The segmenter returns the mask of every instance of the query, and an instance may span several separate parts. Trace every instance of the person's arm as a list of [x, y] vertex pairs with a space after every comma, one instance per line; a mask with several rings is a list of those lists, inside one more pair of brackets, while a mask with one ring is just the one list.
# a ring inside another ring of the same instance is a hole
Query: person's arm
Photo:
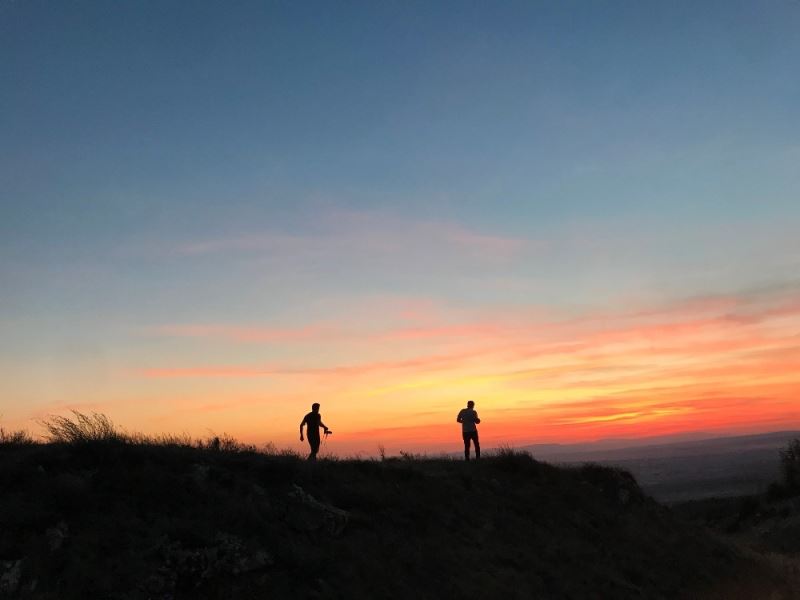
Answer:
[[321, 416], [319, 421], [319, 425], [323, 427], [325, 433], [327, 433], [329, 430], [327, 426], [321, 421]]
[[303, 427], [306, 423], [308, 418], [304, 417], [300, 424], [300, 441], [304, 441], [303, 431]]
[[462, 423], [463, 421], [463, 409], [458, 413], [456, 421], [459, 423]]
[[480, 419], [479, 419], [477, 411], [474, 411], [474, 423], [476, 424], [480, 424]]

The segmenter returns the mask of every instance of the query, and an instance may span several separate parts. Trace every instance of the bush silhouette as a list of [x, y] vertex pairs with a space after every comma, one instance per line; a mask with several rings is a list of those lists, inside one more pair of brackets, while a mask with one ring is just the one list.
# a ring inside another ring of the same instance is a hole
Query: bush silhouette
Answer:
[[781, 465], [784, 479], [784, 483], [788, 491], [795, 491], [800, 490], [800, 438], [796, 438], [790, 442], [786, 448], [780, 452]]
[[28, 432], [23, 430], [11, 431], [6, 431], [4, 428], [0, 427], [0, 444], [11, 445], [25, 445], [34, 443], [33, 439]]
[[128, 441], [129, 437], [117, 430], [112, 421], [106, 415], [98, 413], [85, 414], [72, 409], [73, 418], [56, 415], [52, 415], [39, 423], [47, 430], [46, 439], [52, 443], [75, 443], [98, 442], [117, 442]]

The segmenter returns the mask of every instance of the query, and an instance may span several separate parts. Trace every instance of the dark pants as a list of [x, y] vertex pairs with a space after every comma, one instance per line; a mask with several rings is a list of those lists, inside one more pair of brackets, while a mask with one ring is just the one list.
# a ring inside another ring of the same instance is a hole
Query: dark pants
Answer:
[[321, 441], [319, 437], [306, 436], [311, 449], [311, 452], [308, 457], [308, 460], [316, 460], [317, 453], [318, 453]]
[[478, 431], [474, 431], [470, 432], [463, 432], [464, 450], [466, 460], [470, 460], [470, 439], [474, 443], [475, 455], [478, 460], [480, 457], [480, 447], [478, 435]]

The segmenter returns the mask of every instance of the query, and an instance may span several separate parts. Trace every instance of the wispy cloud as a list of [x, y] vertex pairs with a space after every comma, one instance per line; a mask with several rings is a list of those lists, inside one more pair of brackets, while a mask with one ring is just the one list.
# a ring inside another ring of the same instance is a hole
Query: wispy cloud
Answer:
[[[327, 349], [324, 360], [279, 360], [267, 365], [152, 365], [137, 372], [144, 378], [186, 380], [209, 378], [240, 380], [271, 378], [281, 391], [304, 395], [326, 390], [333, 402], [341, 393], [391, 417], [399, 431], [414, 426], [416, 439], [435, 441], [433, 422], [447, 419], [447, 410], [419, 410], [466, 397], [478, 397], [506, 436], [572, 439], [645, 431], [655, 434], [690, 428], [712, 428], [774, 422], [791, 413], [800, 384], [800, 288], [788, 287], [682, 300], [656, 306], [634, 306], [627, 310], [593, 310], [580, 315], [546, 317], [540, 307], [492, 308], [451, 313], [444, 307], [420, 300], [407, 316], [410, 321], [397, 317], [407, 308], [400, 302], [388, 319], [364, 324], [347, 320], [334, 327], [314, 324], [292, 328], [261, 326], [165, 326], [155, 330], [160, 335], [250, 343], [255, 340], [280, 346], [310, 342]], [[336, 361], [344, 341], [357, 339], [363, 342], [360, 352], [381, 353], [368, 359], [356, 352], [348, 361]], [[413, 409], [396, 414], [389, 408], [399, 403]], [[395, 435], [387, 429], [381, 435]]]
[[340, 335], [341, 331], [333, 325], [310, 325], [293, 328], [283, 327], [236, 326], [213, 324], [173, 324], [153, 327], [148, 329], [147, 333], [158, 336], [185, 338], [201, 338], [224, 339], [235, 342], [278, 342], [312, 340], [319, 340], [328, 337]]
[[173, 368], [153, 368], [138, 370], [140, 374], [150, 378], [211, 377], [235, 377], [288, 376], [357, 376], [375, 373], [384, 373], [394, 371], [412, 371], [441, 369], [460, 364], [465, 360], [479, 354], [477, 352], [445, 355], [423, 356], [405, 360], [383, 361], [325, 367], [282, 366], [278, 367], [237, 367], [233, 366]]
[[317, 257], [366, 255], [375, 257], [399, 257], [426, 253], [429, 259], [438, 260], [441, 254], [453, 258], [466, 256], [473, 260], [510, 260], [540, 246], [542, 242], [472, 229], [458, 222], [418, 220], [382, 213], [336, 211], [327, 213], [324, 217], [301, 225], [296, 234], [288, 235], [282, 232], [267, 230], [254, 230], [219, 236], [180, 242], [173, 247], [174, 254], [186, 256], [199, 256], [228, 253], [242, 253], [279, 256], [290, 260]]

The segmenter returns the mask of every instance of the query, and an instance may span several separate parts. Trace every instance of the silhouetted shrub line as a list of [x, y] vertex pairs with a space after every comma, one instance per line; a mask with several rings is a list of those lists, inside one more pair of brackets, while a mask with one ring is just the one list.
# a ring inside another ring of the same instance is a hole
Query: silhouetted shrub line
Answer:
[[8, 431], [2, 427], [0, 427], [0, 445], [28, 445], [33, 444], [36, 442], [26, 430]]

